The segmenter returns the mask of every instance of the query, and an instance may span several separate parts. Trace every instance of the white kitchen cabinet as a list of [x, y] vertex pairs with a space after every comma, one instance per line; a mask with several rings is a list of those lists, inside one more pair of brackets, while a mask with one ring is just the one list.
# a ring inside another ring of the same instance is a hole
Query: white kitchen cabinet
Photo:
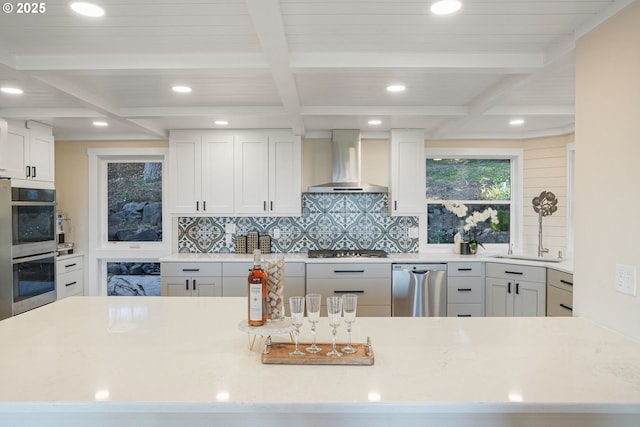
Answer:
[[205, 215], [228, 215], [299, 216], [301, 212], [301, 139], [290, 132], [280, 131], [190, 131], [171, 131], [170, 138], [170, 209], [172, 214]]
[[177, 214], [232, 214], [234, 209], [233, 165], [234, 147], [234, 138], [232, 133], [212, 131], [208, 132], [196, 131], [172, 131], [170, 137], [170, 212]]
[[483, 263], [479, 262], [450, 262], [447, 266], [448, 271], [447, 276], [447, 316], [452, 317], [474, 317], [483, 315], [484, 299], [484, 285]]
[[546, 316], [546, 268], [540, 267], [495, 263], [486, 263], [485, 292], [485, 316]]
[[299, 216], [301, 211], [301, 138], [288, 132], [243, 131], [236, 134], [235, 139], [235, 211], [236, 215]]
[[221, 263], [205, 262], [163, 262], [161, 265], [161, 296], [191, 296], [195, 297], [210, 296], [222, 296], [222, 273]]
[[[246, 297], [248, 293], [248, 285], [247, 281], [249, 273], [253, 267], [253, 262], [224, 262], [222, 266], [223, 278], [223, 296]], [[285, 312], [288, 312], [288, 302], [290, 296], [305, 296], [305, 262], [285, 262], [284, 271], [284, 290]], [[265, 258], [269, 256], [265, 254]]]
[[549, 268], [547, 271], [547, 316], [556, 317], [567, 317], [572, 316], [573, 306], [573, 274], [568, 273]]
[[57, 299], [60, 300], [70, 296], [83, 295], [84, 293], [83, 279], [84, 275], [83, 262], [83, 254], [71, 254], [58, 257], [56, 261], [56, 281]]
[[0, 118], [0, 176], [6, 176], [7, 172], [8, 164], [8, 123], [4, 120]]
[[389, 203], [389, 215], [423, 215], [425, 211], [426, 180], [424, 146], [424, 131], [420, 129], [391, 129], [390, 156]]
[[322, 300], [323, 306], [326, 306], [326, 296], [340, 296], [346, 293], [352, 293], [358, 295], [358, 316], [369, 317], [384, 317], [391, 316], [391, 266], [386, 263], [382, 264], [366, 263], [320, 263], [316, 264], [308, 263], [306, 267], [306, 293], [318, 293], [323, 296]]
[[12, 178], [12, 186], [39, 187], [53, 187], [55, 175], [54, 140], [51, 127], [32, 121], [24, 122], [9, 122], [8, 127], [6, 151], [6, 175]]
[[222, 295], [226, 297], [247, 297], [248, 293], [248, 276], [253, 267], [253, 262], [248, 261], [244, 262], [225, 262], [222, 264], [223, 280], [223, 286]]

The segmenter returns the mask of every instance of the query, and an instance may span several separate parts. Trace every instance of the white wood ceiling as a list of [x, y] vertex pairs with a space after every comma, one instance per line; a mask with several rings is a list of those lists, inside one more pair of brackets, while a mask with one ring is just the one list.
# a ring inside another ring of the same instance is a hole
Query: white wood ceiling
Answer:
[[[166, 138], [168, 129], [215, 128], [214, 119], [228, 119], [230, 128], [291, 128], [298, 134], [323, 137], [333, 128], [357, 128], [372, 136], [383, 135], [391, 128], [424, 128], [427, 138], [517, 138], [570, 133], [574, 124], [574, 50], [576, 40], [626, 8], [634, 0], [464, 0], [460, 13], [440, 18], [429, 13], [430, 0], [97, 0], [107, 14], [98, 20], [79, 17], [69, 9], [67, 0], [47, 0], [45, 14], [0, 13], [0, 86], [19, 86], [26, 91], [22, 96], [0, 95], [0, 117], [10, 119], [33, 119], [53, 125], [57, 140], [151, 139]], [[405, 93], [389, 94], [384, 87], [396, 81], [408, 86]], [[192, 86], [193, 93], [179, 96], [170, 90], [175, 83]], [[99, 117], [111, 123], [108, 128], [94, 128], [90, 123]], [[527, 122], [517, 129], [508, 125], [511, 118], [524, 118]], [[381, 119], [382, 125], [370, 126], [368, 119]]]

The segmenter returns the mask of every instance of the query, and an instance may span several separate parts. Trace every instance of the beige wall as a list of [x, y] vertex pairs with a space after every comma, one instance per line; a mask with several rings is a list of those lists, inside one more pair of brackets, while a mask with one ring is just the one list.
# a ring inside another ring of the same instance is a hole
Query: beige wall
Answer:
[[640, 179], [640, 53], [640, 3], [635, 2], [612, 20], [581, 39], [577, 42], [576, 110], [575, 267], [574, 313], [611, 328], [640, 341], [640, 298], [623, 295], [614, 291], [614, 282], [616, 263], [637, 267], [640, 263], [640, 229], [634, 222], [640, 211], [640, 200], [638, 186]]
[[66, 240], [76, 244], [76, 251], [88, 252], [88, 197], [89, 191], [96, 191], [88, 188], [88, 158], [87, 149], [92, 148], [145, 147], [168, 147], [168, 141], [140, 141], [130, 142], [126, 141], [94, 142], [73, 142], [55, 141], [55, 148], [56, 185], [58, 209], [64, 212], [71, 218], [70, 232], [65, 235]]
[[[303, 169], [302, 190], [305, 191], [311, 185], [316, 185], [328, 183], [332, 181], [332, 144], [330, 139], [305, 139], [303, 142]], [[389, 178], [389, 141], [385, 140], [361, 139], [361, 179], [363, 183], [374, 184], [388, 186]]]
[[533, 211], [531, 200], [543, 191], [552, 191], [558, 199], [558, 211], [552, 215], [543, 219], [543, 245], [550, 250], [549, 256], [557, 256], [559, 250], [566, 254], [570, 252], [567, 237], [567, 146], [574, 141], [574, 134], [569, 135], [533, 139], [513, 140], [451, 140], [441, 141], [427, 140], [424, 145], [428, 148], [490, 148], [503, 149], [518, 148], [523, 150], [523, 192], [522, 196], [523, 216], [523, 242], [516, 242], [526, 254], [533, 255], [537, 254], [538, 240], [538, 215]]

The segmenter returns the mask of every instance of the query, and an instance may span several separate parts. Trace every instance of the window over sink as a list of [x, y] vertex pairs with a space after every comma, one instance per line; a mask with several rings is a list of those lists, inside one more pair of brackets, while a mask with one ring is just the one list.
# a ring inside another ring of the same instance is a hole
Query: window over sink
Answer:
[[[490, 208], [497, 212], [498, 224], [493, 223], [489, 219], [479, 221], [475, 230], [475, 238], [488, 248], [495, 245], [508, 245], [516, 240], [520, 229], [520, 222], [516, 214], [520, 211], [519, 193], [521, 195], [521, 164], [522, 150], [516, 149], [503, 150], [489, 149], [427, 149], [425, 153], [426, 169], [426, 248], [442, 248], [442, 245], [453, 245], [455, 233], [460, 233], [464, 240], [474, 239], [473, 230], [464, 230], [465, 220], [476, 212], [480, 213]], [[459, 210], [451, 207], [465, 205]]]

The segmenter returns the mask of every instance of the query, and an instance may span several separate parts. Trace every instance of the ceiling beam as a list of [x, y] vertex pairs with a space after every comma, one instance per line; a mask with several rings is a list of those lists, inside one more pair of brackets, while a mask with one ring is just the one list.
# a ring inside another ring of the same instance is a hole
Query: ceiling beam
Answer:
[[167, 133], [164, 129], [146, 124], [141, 124], [134, 121], [123, 118], [119, 115], [119, 107], [115, 101], [104, 98], [92, 93], [70, 81], [61, 77], [52, 75], [46, 75], [32, 75], [33, 78], [41, 82], [58, 91], [74, 98], [80, 103], [84, 105], [88, 108], [93, 109], [111, 119], [132, 125], [156, 137], [167, 138]]
[[49, 55], [19, 55], [14, 58], [14, 69], [23, 71], [90, 70], [164, 70], [187, 69], [267, 69], [268, 65], [263, 54], [257, 53], [243, 53], [239, 54], [225, 53], [218, 54], [123, 54]]
[[285, 110], [280, 106], [217, 106], [213, 107], [129, 107], [119, 109], [119, 116], [127, 118], [171, 117], [206, 117], [218, 115], [226, 115], [230, 116], [237, 115], [247, 116], [258, 115], [268, 115], [273, 116], [286, 114]]
[[279, 1], [275, 0], [246, 0], [249, 12], [268, 64], [284, 109], [290, 117], [293, 134], [304, 135], [304, 123], [302, 119], [300, 101], [294, 77], [289, 65], [290, 61], [287, 41]]
[[103, 115], [91, 109], [85, 108], [44, 108], [26, 107], [24, 108], [0, 108], [0, 117], [10, 119], [24, 118], [39, 119], [62, 118], [78, 118], [95, 117]]
[[362, 115], [366, 116], [371, 115], [417, 116], [440, 116], [444, 115], [451, 116], [465, 116], [469, 114], [467, 106], [309, 106], [307, 107], [302, 107], [301, 114], [304, 116], [327, 116]]
[[544, 55], [539, 53], [408, 53], [386, 52], [327, 52], [305, 53], [300, 52], [290, 54], [291, 60], [290, 65], [294, 70], [343, 68], [413, 68], [436, 69], [468, 69], [507, 70], [527, 72], [544, 67]]

